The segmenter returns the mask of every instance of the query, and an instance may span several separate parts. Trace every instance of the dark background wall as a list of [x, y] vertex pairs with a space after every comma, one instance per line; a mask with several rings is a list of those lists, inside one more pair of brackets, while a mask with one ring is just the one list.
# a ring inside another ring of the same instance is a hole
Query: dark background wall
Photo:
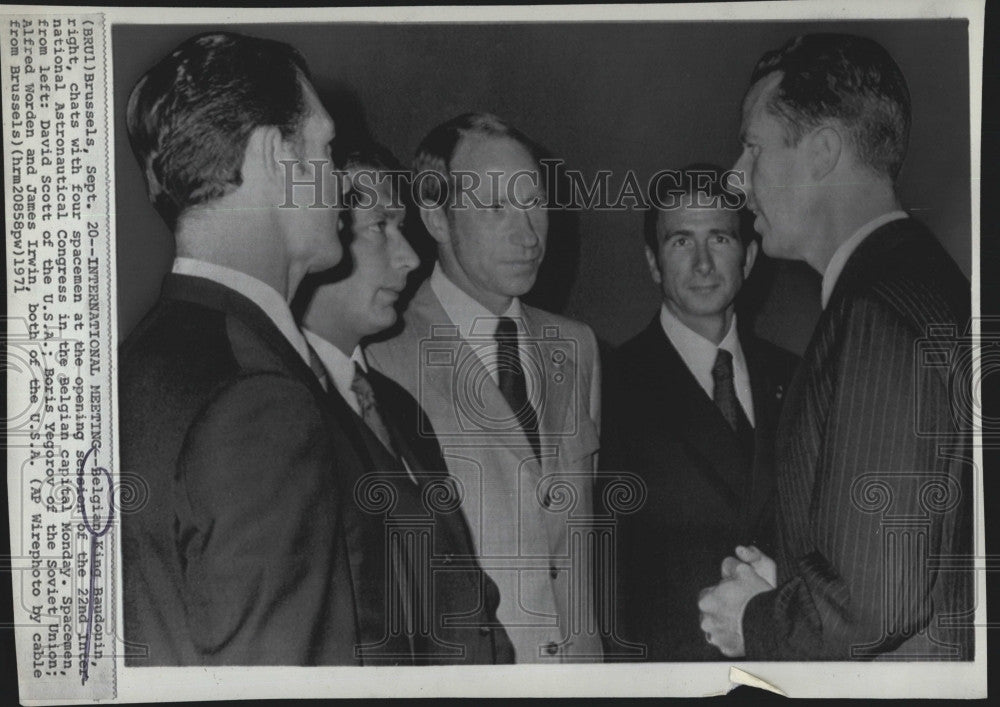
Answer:
[[[842, 22], [700, 22], [467, 25], [337, 24], [240, 26], [229, 29], [290, 42], [306, 56], [318, 90], [342, 135], [370, 134], [407, 162], [420, 139], [433, 126], [465, 110], [490, 110], [511, 121], [577, 170], [589, 174], [612, 169], [614, 193], [629, 168], [644, 182], [657, 170], [699, 161], [731, 166], [739, 151], [737, 136], [740, 104], [753, 65], [762, 53], [805, 31], [841, 31], [865, 35], [880, 41], [899, 63], [910, 84], [914, 116], [909, 153], [898, 185], [904, 206], [932, 228], [967, 275], [971, 269], [967, 22], [952, 20]], [[535, 301], [589, 323], [603, 340], [617, 345], [643, 327], [658, 308], [658, 295], [648, 276], [642, 252], [641, 215], [627, 210], [615, 212], [584, 211], [556, 220]], [[172, 236], [147, 202], [142, 176], [131, 154], [124, 127], [124, 108], [130, 89], [146, 69], [185, 38], [216, 26], [115, 26], [113, 35], [120, 335], [124, 338], [154, 301], [173, 256]], [[769, 277], [756, 324], [757, 333], [794, 351], [802, 351], [819, 311], [819, 277], [802, 264], [774, 260], [760, 270]]]

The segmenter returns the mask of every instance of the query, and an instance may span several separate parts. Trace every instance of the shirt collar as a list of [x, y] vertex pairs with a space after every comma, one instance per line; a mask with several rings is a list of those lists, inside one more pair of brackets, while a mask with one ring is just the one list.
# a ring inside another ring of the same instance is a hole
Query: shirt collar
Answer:
[[822, 279], [822, 306], [825, 310], [833, 291], [834, 287], [850, 256], [865, 239], [876, 230], [889, 222], [908, 217], [907, 212], [900, 210], [896, 210], [881, 215], [863, 225], [848, 239], [838, 247], [828, 264]]
[[213, 281], [237, 292], [250, 300], [263, 311], [308, 365], [310, 358], [307, 345], [296, 323], [286, 300], [277, 290], [260, 280], [245, 273], [220, 265], [188, 257], [176, 257], [171, 271], [176, 274], [203, 278]]
[[714, 364], [718, 349], [726, 349], [736, 358], [743, 359], [742, 351], [737, 332], [737, 316], [733, 315], [730, 328], [721, 342], [717, 345], [691, 329], [663, 304], [660, 313], [660, 323], [666, 335], [690, 370], [694, 371], [707, 365], [709, 371]]
[[356, 407], [356, 397], [351, 389], [355, 374], [355, 364], [359, 365], [368, 374], [368, 367], [361, 346], [357, 346], [349, 357], [335, 345], [313, 332], [303, 327], [302, 332], [306, 341], [313, 349], [323, 365], [334, 385], [343, 398], [350, 404], [352, 408]]
[[664, 304], [661, 308], [660, 323], [668, 339], [677, 351], [688, 370], [709, 399], [713, 398], [715, 385], [712, 373], [720, 348], [727, 351], [733, 355], [733, 374], [737, 397], [751, 425], [756, 425], [755, 420], [752, 391], [748, 366], [739, 340], [736, 316], [734, 315], [730, 328], [718, 346], [691, 329], [678, 319]]
[[[458, 327], [460, 336], [467, 339], [473, 336], [494, 338], [499, 318], [479, 302], [453, 283], [443, 271], [438, 260], [430, 278], [430, 286], [452, 323]], [[514, 297], [505, 312], [499, 316], [512, 318], [518, 326], [519, 334], [524, 334], [523, 312], [519, 299]]]

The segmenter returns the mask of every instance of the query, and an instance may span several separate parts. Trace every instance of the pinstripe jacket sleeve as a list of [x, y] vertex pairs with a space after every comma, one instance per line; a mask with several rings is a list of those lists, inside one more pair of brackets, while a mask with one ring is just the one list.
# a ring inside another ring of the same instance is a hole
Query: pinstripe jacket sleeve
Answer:
[[942, 628], [944, 617], [969, 609], [970, 573], [938, 571], [935, 558], [961, 556], [971, 540], [969, 466], [962, 456], [945, 452], [965, 442], [962, 417], [954, 415], [948, 367], [926, 365], [918, 354], [930, 325], [964, 325], [961, 303], [969, 290], [958, 279], [940, 276], [950, 262], [930, 234], [908, 223], [877, 230], [852, 258], [816, 330], [788, 396], [779, 427], [776, 452], [780, 543], [778, 588], [752, 599], [742, 621], [748, 659], [861, 659], [887, 656], [926, 659], [971, 658], [971, 629]]

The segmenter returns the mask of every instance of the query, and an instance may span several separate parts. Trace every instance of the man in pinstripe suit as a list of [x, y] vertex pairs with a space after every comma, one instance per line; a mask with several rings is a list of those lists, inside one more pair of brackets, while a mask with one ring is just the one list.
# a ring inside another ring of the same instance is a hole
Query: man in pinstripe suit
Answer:
[[[765, 252], [772, 256], [803, 260], [823, 275], [823, 313], [785, 400], [775, 446], [779, 541], [775, 560], [744, 546], [723, 561], [721, 583], [703, 592], [699, 604], [705, 638], [726, 656], [765, 660], [972, 659], [972, 574], [967, 563], [972, 538], [968, 419], [953, 402], [955, 387], [946, 366], [930, 365], [919, 355], [930, 330], [963, 332], [970, 315], [970, 285], [930, 232], [901, 209], [893, 186], [905, 154], [910, 120], [909, 93], [899, 67], [878, 43], [856, 36], [819, 34], [798, 37], [758, 61], [743, 106], [742, 155], [737, 163]], [[933, 342], [946, 359], [962, 353], [952, 337]], [[939, 570], [941, 559], [959, 571]]]

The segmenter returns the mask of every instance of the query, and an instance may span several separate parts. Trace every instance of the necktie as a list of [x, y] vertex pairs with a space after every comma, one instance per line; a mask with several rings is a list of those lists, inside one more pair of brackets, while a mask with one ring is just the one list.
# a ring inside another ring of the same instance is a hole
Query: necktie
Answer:
[[310, 357], [310, 367], [317, 378], [321, 386], [324, 390], [328, 390], [328, 375], [324, 365], [315, 351], [312, 346], [307, 344]]
[[540, 457], [538, 433], [538, 422], [536, 412], [528, 399], [526, 381], [519, 354], [517, 323], [509, 317], [500, 317], [495, 337], [498, 344], [497, 359], [498, 387], [514, 413], [518, 423], [526, 434], [537, 457]]
[[716, 360], [711, 372], [714, 384], [713, 399], [724, 417], [734, 431], [741, 435], [751, 427], [737, 396], [734, 383], [733, 357], [729, 351], [719, 348]]
[[360, 365], [355, 362], [355, 374], [350, 388], [356, 396], [360, 409], [360, 415], [362, 419], [387, 450], [396, 455], [389, 432], [383, 421], [378, 409], [373, 389]]

